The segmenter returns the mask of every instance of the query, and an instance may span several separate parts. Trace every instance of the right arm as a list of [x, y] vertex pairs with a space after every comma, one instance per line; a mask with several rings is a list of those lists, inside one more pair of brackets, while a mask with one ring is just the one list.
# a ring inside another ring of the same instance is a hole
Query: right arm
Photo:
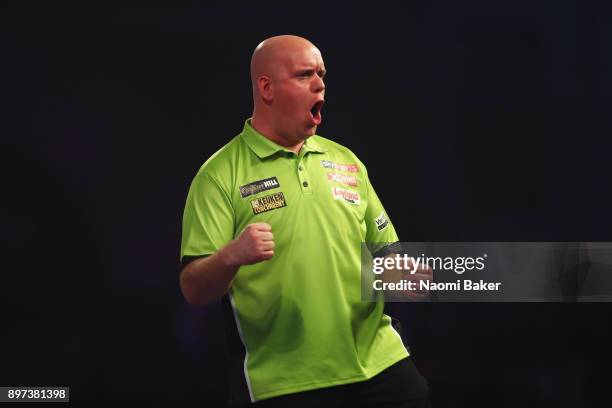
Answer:
[[247, 226], [237, 238], [210, 256], [196, 259], [187, 264], [180, 273], [180, 287], [187, 302], [193, 305], [204, 305], [220, 299], [229, 289], [238, 271], [240, 266], [253, 264], [271, 259], [274, 254], [274, 242], [270, 224], [264, 223], [255, 223]]

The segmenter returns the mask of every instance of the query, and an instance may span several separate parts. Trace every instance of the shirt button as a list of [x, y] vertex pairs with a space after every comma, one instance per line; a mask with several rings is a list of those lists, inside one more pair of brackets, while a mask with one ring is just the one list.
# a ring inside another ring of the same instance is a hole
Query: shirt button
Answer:
[[304, 187], [308, 187], [309, 183], [306, 181], [305, 181], [302, 183]]
[[302, 171], [303, 170], [303, 166], [301, 165], [299, 165], [298, 168], [299, 171]]

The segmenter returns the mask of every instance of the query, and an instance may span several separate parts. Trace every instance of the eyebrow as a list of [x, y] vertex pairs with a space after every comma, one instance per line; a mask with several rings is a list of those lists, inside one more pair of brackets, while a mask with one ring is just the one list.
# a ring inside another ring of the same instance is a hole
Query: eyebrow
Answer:
[[[315, 73], [315, 70], [314, 68], [300, 68], [302, 69], [297, 69], [296, 72], [297, 75], [306, 74]], [[317, 71], [316, 72], [318, 75], [319, 73], [321, 77], [326, 75], [327, 71], [323, 68]]]

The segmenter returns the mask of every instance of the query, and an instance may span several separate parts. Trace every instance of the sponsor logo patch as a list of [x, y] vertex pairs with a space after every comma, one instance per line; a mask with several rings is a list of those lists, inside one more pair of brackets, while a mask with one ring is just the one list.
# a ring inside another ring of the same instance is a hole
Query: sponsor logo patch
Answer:
[[377, 217], [375, 218], [375, 222], [379, 231], [382, 230], [388, 226], [389, 222], [387, 218], [384, 213], [382, 213]]
[[360, 200], [359, 193], [354, 191], [339, 187], [331, 187], [334, 199], [339, 200], [343, 200], [352, 204], [360, 205]]
[[278, 192], [252, 200], [251, 204], [254, 214], [259, 214], [268, 211], [288, 206], [287, 205], [284, 196], [282, 192]]
[[359, 167], [355, 164], [343, 164], [337, 163], [327, 160], [321, 160], [322, 166], [329, 169], [334, 169], [339, 171], [352, 172], [359, 172]]
[[256, 181], [239, 187], [240, 192], [242, 198], [259, 193], [259, 192], [280, 187], [280, 185], [276, 177], [273, 177], [265, 179]]
[[327, 174], [329, 183], [330, 182], [335, 182], [346, 185], [351, 186], [357, 186], [357, 180], [355, 176], [347, 175], [345, 175], [337, 173], [330, 172], [328, 173]]

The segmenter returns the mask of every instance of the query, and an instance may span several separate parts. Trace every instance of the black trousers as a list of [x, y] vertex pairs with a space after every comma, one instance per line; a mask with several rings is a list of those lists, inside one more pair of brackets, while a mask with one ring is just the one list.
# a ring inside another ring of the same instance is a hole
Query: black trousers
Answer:
[[281, 407], [285, 408], [320, 407], [346, 408], [369, 407], [394, 408], [421, 408], [430, 407], [429, 398], [429, 390], [426, 380], [418, 371], [411, 358], [406, 358], [391, 366], [371, 379], [365, 381], [343, 385], [324, 388], [276, 397], [257, 402], [253, 406], [259, 408], [270, 408]]

